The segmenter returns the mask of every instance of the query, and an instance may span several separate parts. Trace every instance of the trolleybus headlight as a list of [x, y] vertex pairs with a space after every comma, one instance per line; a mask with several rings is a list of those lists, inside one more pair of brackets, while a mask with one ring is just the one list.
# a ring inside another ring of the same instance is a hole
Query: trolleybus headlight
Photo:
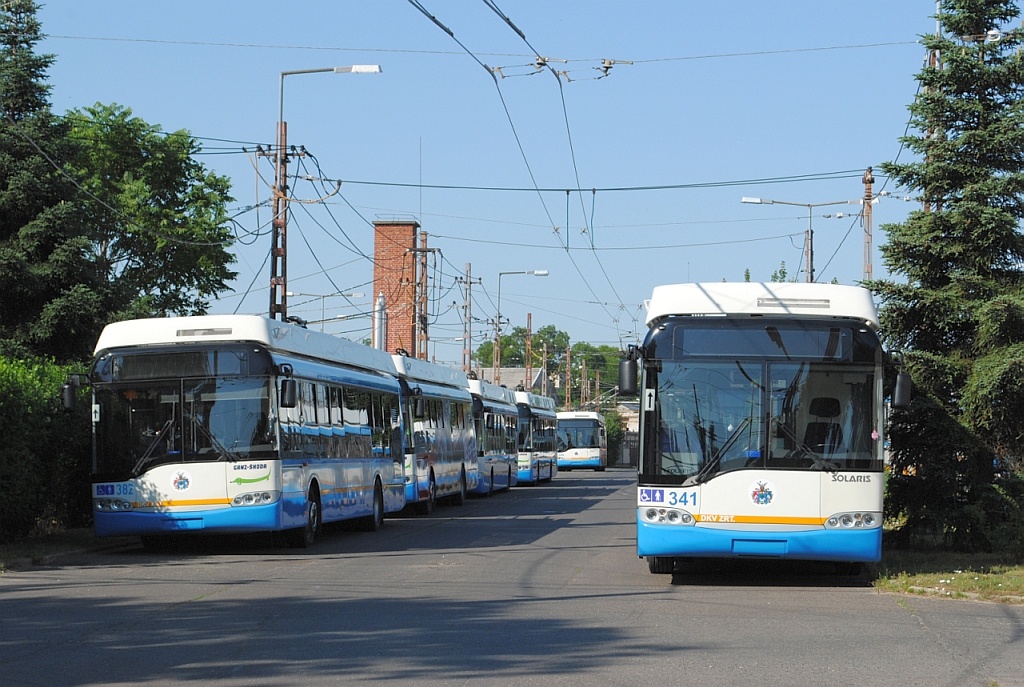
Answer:
[[645, 521], [651, 523], [655, 523], [675, 525], [687, 525], [692, 524], [694, 520], [692, 515], [684, 511], [674, 509], [656, 508], [648, 508], [639, 512], [639, 517]]
[[275, 500], [275, 494], [272, 492], [251, 492], [249, 493], [241, 494], [233, 498], [232, 503], [233, 506], [245, 506], [260, 505], [270, 503]]
[[130, 502], [117, 499], [103, 498], [94, 500], [95, 510], [105, 512], [116, 511], [129, 511], [133, 509], [133, 504]]
[[879, 527], [881, 520], [881, 513], [875, 512], [852, 512], [832, 515], [825, 522], [825, 527], [829, 529], [873, 529]]

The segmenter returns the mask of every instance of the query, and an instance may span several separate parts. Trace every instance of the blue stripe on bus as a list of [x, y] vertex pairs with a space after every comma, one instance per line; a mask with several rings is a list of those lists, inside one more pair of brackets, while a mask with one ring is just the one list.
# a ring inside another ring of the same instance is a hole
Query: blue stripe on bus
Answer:
[[215, 529], [219, 532], [248, 532], [280, 529], [284, 524], [281, 520], [281, 504], [276, 503], [263, 506], [225, 507], [177, 512], [164, 511], [158, 512], [140, 511], [94, 512], [95, 536], [100, 537], [183, 532], [197, 532], [206, 529]]
[[754, 531], [671, 525], [660, 525], [637, 521], [637, 554], [642, 556], [687, 557], [717, 557], [724, 558], [750, 556], [848, 562], [876, 562], [881, 559], [882, 528], [859, 530]]
[[584, 467], [601, 467], [602, 463], [599, 456], [581, 459], [575, 459], [559, 458], [557, 464], [559, 468], [565, 467], [569, 468]]

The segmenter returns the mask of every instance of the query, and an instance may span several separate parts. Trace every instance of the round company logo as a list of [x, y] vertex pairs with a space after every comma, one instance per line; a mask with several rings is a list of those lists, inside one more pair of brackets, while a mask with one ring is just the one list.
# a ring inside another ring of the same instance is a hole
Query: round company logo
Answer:
[[774, 497], [775, 487], [773, 483], [767, 480], [755, 482], [751, 484], [750, 489], [751, 498], [753, 503], [758, 506], [765, 506], [770, 505]]
[[175, 474], [172, 480], [172, 485], [175, 490], [180, 491], [185, 491], [189, 489], [191, 482], [191, 476], [187, 471], [179, 470]]

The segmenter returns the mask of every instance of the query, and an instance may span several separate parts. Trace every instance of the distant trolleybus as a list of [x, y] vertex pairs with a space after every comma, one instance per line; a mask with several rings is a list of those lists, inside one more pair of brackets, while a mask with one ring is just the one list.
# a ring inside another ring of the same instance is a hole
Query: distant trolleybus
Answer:
[[557, 473], [557, 459], [556, 442], [557, 416], [555, 410], [555, 404], [552, 398], [525, 391], [515, 390], [515, 400], [519, 411], [518, 430], [518, 481], [535, 485], [544, 480], [550, 481]]
[[518, 410], [515, 404], [514, 392], [510, 389], [471, 377], [468, 387], [473, 398], [472, 404], [475, 427], [479, 479], [476, 490], [478, 494], [488, 495], [497, 490], [507, 490], [518, 483], [518, 457], [517, 444]]
[[462, 371], [410, 357], [403, 351], [392, 356], [399, 378], [406, 415], [405, 465], [406, 501], [423, 514], [431, 514], [439, 498], [450, 498], [455, 505], [462, 505], [469, 491], [476, 489], [478, 477], [476, 442], [472, 416], [472, 398], [468, 389], [468, 378]]
[[141, 535], [146, 545], [172, 534], [289, 530], [295, 546], [312, 545], [322, 522], [361, 518], [369, 529], [380, 529], [385, 512], [399, 511], [405, 504], [399, 386], [393, 361], [388, 354], [341, 339], [259, 316], [202, 316], [117, 322], [106, 327], [98, 340], [92, 371], [94, 452], [92, 478], [93, 510], [96, 536]]
[[620, 369], [620, 393], [635, 392], [639, 360], [640, 456], [636, 510], [638, 555], [646, 558], [652, 573], [672, 573], [676, 560], [691, 557], [769, 557], [858, 563], [880, 560], [882, 533], [883, 463], [883, 366], [886, 359], [877, 335], [878, 321], [870, 292], [859, 287], [793, 283], [708, 283], [657, 286], [648, 305], [648, 335]]
[[557, 413], [557, 465], [560, 470], [570, 470], [574, 468], [591, 468], [597, 471], [604, 471], [607, 465], [607, 441], [604, 417], [600, 413], [587, 411], [563, 411]]

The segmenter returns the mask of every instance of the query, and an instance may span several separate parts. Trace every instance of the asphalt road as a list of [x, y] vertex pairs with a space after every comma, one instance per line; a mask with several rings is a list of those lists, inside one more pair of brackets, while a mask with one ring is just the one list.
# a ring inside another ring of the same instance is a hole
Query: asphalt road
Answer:
[[644, 685], [999, 685], [1024, 685], [1024, 607], [879, 594], [861, 577], [842, 576], [827, 565], [760, 562], [708, 563], [671, 576], [649, 574], [645, 563], [635, 557], [633, 527], [634, 474], [612, 471], [561, 473], [553, 483], [439, 508], [432, 516], [390, 518], [379, 534], [332, 527], [311, 551], [281, 548], [268, 536], [192, 542], [181, 550], [150, 553], [137, 546], [79, 554], [50, 565], [0, 574], [0, 686], [165, 685], [269, 686], [304, 685]]

